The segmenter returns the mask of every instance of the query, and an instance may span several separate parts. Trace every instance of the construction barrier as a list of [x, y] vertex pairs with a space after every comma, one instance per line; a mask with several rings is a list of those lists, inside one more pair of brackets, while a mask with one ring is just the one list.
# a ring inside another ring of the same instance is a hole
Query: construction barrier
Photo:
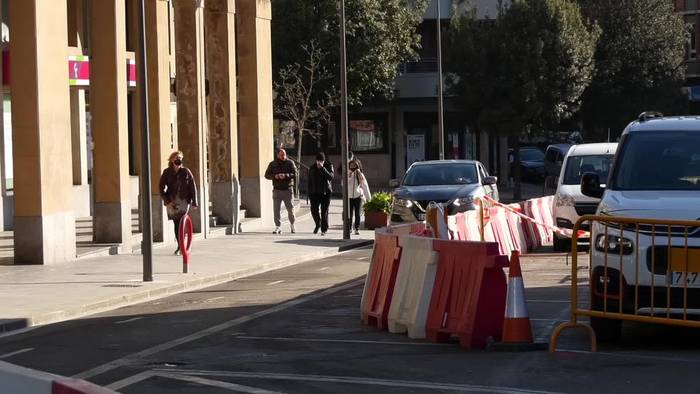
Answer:
[[0, 361], [0, 391], [4, 394], [111, 394], [116, 394], [116, 392], [82, 380], [68, 378], [19, 366], [5, 362]]
[[398, 236], [384, 231], [376, 231], [374, 247], [372, 258], [370, 265], [370, 271], [367, 277], [363, 294], [361, 311], [362, 319], [365, 324], [376, 326], [381, 329], [386, 329], [388, 322], [388, 315], [399, 265], [399, 261], [401, 254], [401, 250], [398, 244]]
[[489, 336], [499, 340], [502, 333], [506, 295], [506, 279], [502, 268], [507, 266], [508, 261], [506, 256], [499, 255], [497, 243], [447, 241], [435, 240], [433, 249], [439, 253], [438, 268], [430, 304], [426, 326], [427, 339], [438, 342], [448, 341], [452, 336], [457, 336], [462, 346], [466, 348], [485, 348]]
[[[571, 312], [570, 321], [555, 328], [550, 341], [550, 351], [555, 352], [559, 336], [565, 328], [584, 328], [590, 334], [592, 352], [596, 350], [596, 336], [608, 340], [614, 340], [621, 335], [622, 321], [628, 321], [700, 328], [700, 296], [700, 221], [664, 220], [607, 216], [583, 216], [575, 223], [572, 237]], [[580, 271], [578, 251], [578, 239], [587, 235], [579, 230], [586, 222], [590, 225], [590, 257], [583, 263], [589, 267]], [[579, 303], [579, 281], [589, 285], [589, 301]], [[589, 317], [590, 325], [578, 321], [582, 316]], [[579, 278], [581, 272], [588, 273], [587, 277]]]
[[[551, 213], [552, 198], [548, 197], [506, 205], [485, 197], [476, 201], [477, 209], [449, 216], [441, 204], [429, 203], [426, 222], [406, 224], [376, 230], [374, 249], [361, 301], [361, 317], [364, 323], [395, 333], [407, 333], [410, 338], [428, 338], [434, 341], [445, 341], [454, 336], [458, 337], [461, 345], [467, 348], [484, 348], [489, 337], [499, 341], [504, 334], [510, 345], [531, 341], [531, 332], [520, 328], [529, 328], [529, 322], [523, 314], [525, 303], [522, 278], [518, 276], [520, 252], [526, 252], [552, 243], [552, 231], [559, 231], [553, 224]], [[509, 265], [509, 255], [513, 256], [509, 291], [503, 269]], [[508, 325], [504, 330], [504, 319], [508, 319]]]
[[388, 331], [394, 333], [403, 333], [408, 332], [408, 337], [416, 339], [425, 338], [425, 326], [437, 268], [438, 254], [433, 249], [433, 239], [429, 238], [403, 237], [398, 240], [401, 248], [401, 257], [388, 318]]

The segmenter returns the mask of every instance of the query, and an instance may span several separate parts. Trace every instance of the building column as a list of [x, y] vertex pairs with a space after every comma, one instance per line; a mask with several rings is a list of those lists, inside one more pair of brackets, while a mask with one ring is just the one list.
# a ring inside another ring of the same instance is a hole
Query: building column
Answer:
[[178, 129], [178, 141], [180, 150], [184, 153], [184, 165], [192, 171], [197, 187], [199, 208], [190, 212], [193, 222], [194, 232], [208, 234], [208, 212], [207, 177], [205, 159], [206, 144], [205, 140], [206, 118], [205, 91], [203, 2], [199, 0], [177, 0], [173, 2], [175, 14], [176, 63], [176, 86]]
[[264, 178], [264, 173], [268, 164], [273, 158], [273, 112], [271, 50], [271, 0], [238, 0], [236, 4], [238, 17], [237, 35], [236, 39], [239, 71], [239, 124], [240, 128], [239, 139], [240, 146], [246, 147], [240, 151], [240, 177], [243, 203], [252, 216], [261, 217], [266, 223], [272, 220], [272, 183]]
[[[153, 212], [153, 231], [154, 241], [170, 243], [175, 241], [172, 221], [168, 220], [167, 213], [159, 193], [159, 182], [162, 171], [167, 167], [171, 146], [170, 135], [171, 129], [170, 120], [171, 116], [170, 97], [169, 13], [169, 0], [158, 0], [146, 2], [146, 30], [148, 63], [146, 72], [148, 80], [149, 92], [149, 107], [151, 166], [151, 174], [152, 182], [151, 187]], [[135, 97], [141, 97], [139, 83]], [[142, 60], [137, 59], [137, 63]]]
[[233, 225], [233, 233], [237, 231], [238, 214], [240, 205], [238, 181], [235, 176], [238, 171], [236, 72], [235, 29], [235, 0], [207, 0], [205, 16], [206, 32], [207, 74], [209, 84], [209, 147], [212, 211], [221, 224]]
[[101, 0], [91, 2], [91, 89], [90, 94], [94, 148], [94, 171], [93, 176], [95, 204], [93, 218], [93, 240], [98, 243], [119, 243], [128, 251], [132, 241], [131, 225], [131, 207], [129, 199], [129, 154], [128, 150], [126, 50], [125, 0]]
[[66, 158], [71, 157], [71, 129], [68, 76], [66, 70], [68, 52], [67, 33], [67, 1], [43, 0], [10, 0], [12, 39], [10, 44], [12, 75], [11, 87], [12, 91], [13, 153], [14, 167], [22, 169], [22, 176], [14, 178], [15, 215], [14, 238], [14, 263], [25, 264], [48, 264], [75, 260], [76, 253], [75, 220], [72, 208], [72, 172], [67, 170]]

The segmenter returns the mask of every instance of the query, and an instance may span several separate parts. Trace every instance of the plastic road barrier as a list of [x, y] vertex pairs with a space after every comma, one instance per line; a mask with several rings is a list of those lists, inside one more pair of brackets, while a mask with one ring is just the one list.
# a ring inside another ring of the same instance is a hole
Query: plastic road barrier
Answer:
[[486, 346], [487, 337], [492, 337], [499, 341], [502, 334], [506, 296], [506, 278], [502, 269], [508, 265], [508, 258], [499, 254], [499, 246], [495, 243], [451, 241], [435, 240], [433, 246], [440, 256], [426, 324], [427, 338], [436, 342], [444, 342], [454, 335], [458, 337], [461, 345], [466, 348], [482, 348]]
[[391, 304], [401, 254], [401, 250], [398, 244], [398, 236], [391, 234], [375, 232], [375, 240], [374, 249], [369, 271], [364, 290], [361, 309], [362, 317], [362, 321], [366, 324], [376, 326], [381, 329], [386, 329], [388, 322], [388, 315]]
[[388, 317], [388, 331], [394, 333], [401, 333], [408, 332], [409, 338], [420, 339], [425, 338], [425, 326], [431, 297], [437, 269], [438, 254], [433, 250], [433, 239], [429, 238], [407, 237], [402, 237], [398, 240], [401, 247], [401, 258]]
[[0, 361], [0, 392], [4, 394], [112, 394], [116, 394], [116, 392], [96, 385], [83, 380], [73, 379], [31, 369]]
[[446, 212], [442, 204], [438, 204], [430, 201], [426, 211], [426, 221], [436, 238], [441, 239], [450, 239], [449, 229], [448, 225]]
[[193, 224], [191, 218], [189, 214], [185, 214], [180, 220], [179, 227], [179, 235], [178, 239], [180, 252], [181, 252], [183, 260], [183, 273], [188, 273], [189, 257], [190, 257], [193, 240]]

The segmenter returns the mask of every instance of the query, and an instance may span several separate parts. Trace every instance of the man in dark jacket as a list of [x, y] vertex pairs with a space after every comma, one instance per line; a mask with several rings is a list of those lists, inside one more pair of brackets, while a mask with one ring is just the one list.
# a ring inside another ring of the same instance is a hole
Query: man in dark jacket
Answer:
[[314, 164], [309, 168], [308, 183], [308, 190], [311, 207], [311, 211], [315, 224], [314, 234], [318, 234], [319, 228], [321, 231], [321, 235], [325, 235], [328, 229], [328, 212], [332, 190], [331, 183], [334, 177], [334, 171], [332, 163], [326, 160], [324, 153], [318, 153]]
[[292, 191], [297, 174], [297, 169], [294, 163], [288, 159], [284, 149], [279, 149], [277, 153], [276, 159], [269, 163], [268, 167], [265, 173], [265, 178], [273, 181], [273, 204], [274, 220], [276, 228], [273, 232], [275, 234], [281, 234], [281, 229], [280, 212], [281, 204], [283, 201], [288, 212], [291, 233], [295, 233], [295, 220], [293, 200], [293, 193]]

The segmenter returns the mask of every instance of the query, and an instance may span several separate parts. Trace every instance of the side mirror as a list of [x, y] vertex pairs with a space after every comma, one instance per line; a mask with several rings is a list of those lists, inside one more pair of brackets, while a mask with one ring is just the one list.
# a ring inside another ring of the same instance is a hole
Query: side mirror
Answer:
[[389, 187], [394, 188], [400, 187], [399, 186], [399, 181], [396, 179], [391, 179], [389, 182]]
[[486, 186], [487, 185], [496, 185], [498, 180], [497, 177], [493, 176], [488, 176], [483, 179], [482, 184]]
[[605, 190], [601, 186], [600, 180], [598, 174], [590, 172], [586, 172], [588, 173], [584, 173], [581, 179], [581, 190], [582, 194], [586, 196], [601, 199]]

